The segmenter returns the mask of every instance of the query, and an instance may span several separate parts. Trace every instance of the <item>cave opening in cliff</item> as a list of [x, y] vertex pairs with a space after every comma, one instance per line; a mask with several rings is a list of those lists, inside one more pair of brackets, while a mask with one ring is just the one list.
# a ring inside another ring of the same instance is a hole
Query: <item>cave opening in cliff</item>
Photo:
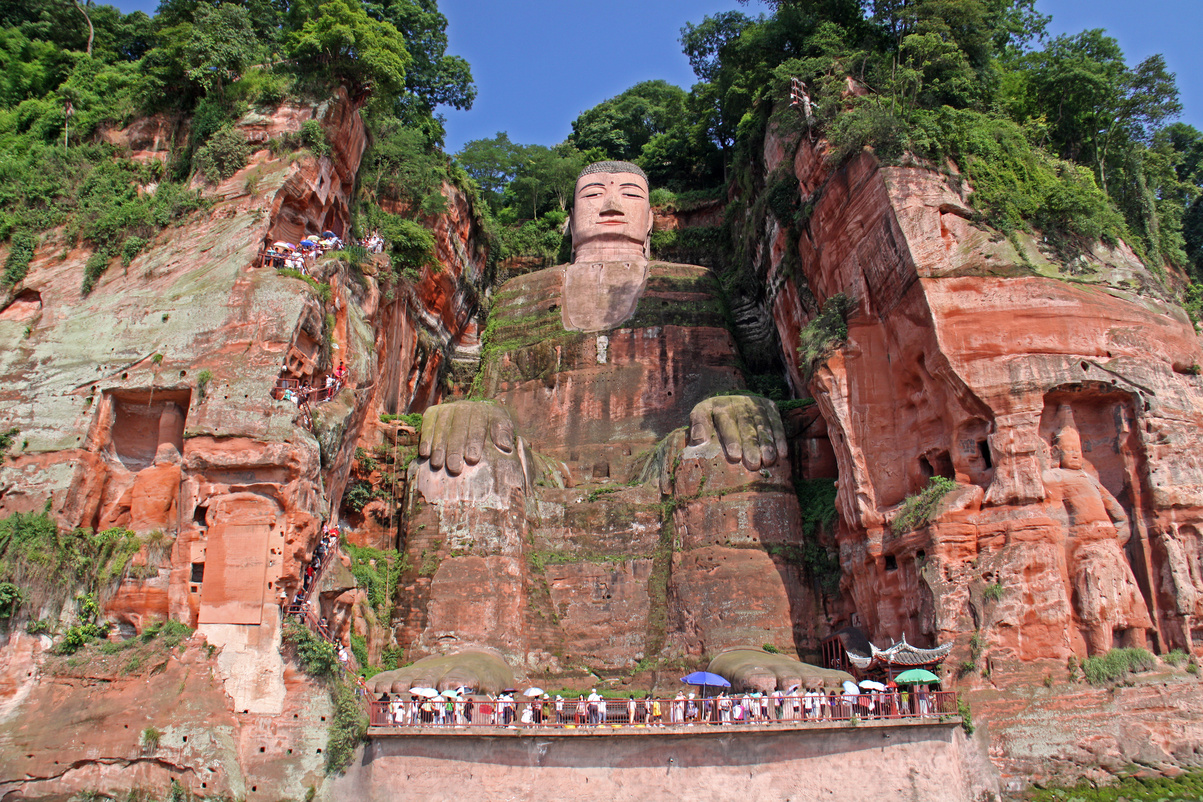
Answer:
[[204, 572], [204, 562], [193, 562], [191, 566], [190, 582], [194, 584], [199, 584], [203, 582]]
[[922, 455], [919, 459], [919, 465], [920, 473], [924, 482], [937, 475], [948, 479], [955, 479], [955, 473], [949, 451], [939, 451], [929, 455]]
[[108, 413], [102, 425], [107, 424], [107, 436], [102, 436], [101, 441], [127, 470], [137, 472], [154, 464], [156, 453], [161, 446], [170, 444], [182, 455], [184, 426], [191, 396], [191, 390], [116, 390], [106, 392], [108, 403], [101, 407]]
[[978, 441], [978, 449], [985, 469], [989, 470], [993, 468], [993, 464], [989, 444], [985, 438]]
[[884, 555], [885, 571], [894, 571], [898, 569], [897, 559], [895, 555]]

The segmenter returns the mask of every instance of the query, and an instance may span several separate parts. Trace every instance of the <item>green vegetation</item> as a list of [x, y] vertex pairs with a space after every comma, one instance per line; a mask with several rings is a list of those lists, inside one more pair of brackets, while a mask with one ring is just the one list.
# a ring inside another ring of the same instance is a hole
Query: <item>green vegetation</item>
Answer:
[[1177, 667], [1187, 663], [1190, 657], [1187, 653], [1179, 649], [1175, 649], [1161, 656], [1162, 662], [1172, 666]]
[[19, 428], [14, 427], [4, 431], [0, 431], [0, 462], [4, 457], [12, 446], [20, 432]]
[[[329, 726], [326, 750], [326, 770], [331, 773], [343, 770], [349, 763], [356, 747], [366, 732], [367, 720], [352, 688], [341, 679], [337, 654], [334, 646], [313, 633], [303, 624], [291, 619], [284, 626], [283, 641], [292, 651], [298, 663], [305, 672], [314, 678], [328, 681], [331, 699], [334, 710]], [[362, 664], [366, 666], [366, 652]]]
[[341, 547], [351, 560], [351, 572], [368, 598], [368, 602], [379, 620], [387, 621], [391, 613], [394, 592], [403, 569], [399, 564], [400, 555], [394, 550], [383, 551], [344, 542]]
[[[453, 177], [447, 157], [438, 152], [443, 126], [434, 112], [439, 105], [469, 108], [476, 93], [466, 61], [447, 54], [446, 21], [433, 0], [387, 0], [370, 4], [354, 0], [313, 0], [302, 5], [282, 3], [198, 3], [191, 0], [167, 0], [153, 17], [88, 3], [85, 17], [82, 4], [17, 4], [0, 14], [0, 223], [0, 240], [10, 243], [1, 283], [10, 287], [22, 281], [39, 239], [70, 247], [78, 242], [93, 251], [81, 283], [86, 295], [116, 258], [128, 266], [160, 229], [202, 207], [200, 196], [186, 188], [195, 173], [212, 183], [227, 179], [245, 164], [251, 148], [234, 124], [248, 111], [270, 111], [292, 96], [315, 104], [341, 85], [361, 104], [377, 151], [387, 150], [390, 131], [406, 131], [444, 175]], [[165, 169], [160, 161], [134, 162], [127, 150], [102, 143], [99, 133], [157, 111], [191, 118], [187, 141], [178, 141]], [[286, 149], [304, 147], [317, 158], [332, 153], [322, 124], [312, 119], [282, 139]], [[42, 237], [50, 229], [61, 229], [66, 237]], [[380, 164], [369, 151], [364, 167]]]
[[326, 751], [326, 769], [328, 773], [340, 772], [350, 764], [356, 748], [366, 734], [368, 721], [362, 706], [356, 698], [354, 691], [348, 684], [340, 681], [334, 684], [331, 693], [334, 709], [333, 716], [328, 728], [328, 737]]
[[1002, 599], [1005, 593], [1005, 589], [1001, 582], [997, 582], [989, 585], [983, 590], [983, 598], [988, 601], [996, 602]]
[[29, 233], [22, 231], [13, 234], [10, 243], [10, 249], [5, 261], [3, 275], [0, 279], [0, 286], [10, 287], [19, 283], [27, 273], [28, 266], [33, 257], [37, 243], [37, 239]]
[[945, 495], [958, 487], [956, 481], [940, 476], [932, 476], [920, 493], [909, 495], [905, 498], [890, 524], [891, 529], [897, 533], [905, 532], [919, 527], [927, 523], [935, 512], [938, 505]]
[[1203, 798], [1203, 771], [1191, 771], [1176, 778], [1159, 777], [1153, 778], [1123, 777], [1114, 784], [1100, 786], [1085, 780], [1073, 787], [1045, 787], [1029, 790], [1022, 798], [1028, 802], [1181, 802]]
[[804, 542], [799, 556], [823, 592], [834, 594], [838, 592], [841, 572], [838, 554], [821, 543], [820, 537], [836, 519], [837, 511], [835, 503], [837, 492], [835, 479], [808, 479], [795, 478], [794, 483], [801, 511]]
[[381, 422], [385, 423], [400, 422], [415, 429], [420, 433], [421, 429], [423, 414], [414, 412], [416, 413], [382, 414], [380, 417]]
[[320, 679], [335, 679], [339, 673], [339, 664], [336, 650], [333, 645], [314, 634], [305, 626], [291, 618], [285, 625], [283, 633], [283, 642], [292, 649], [301, 668], [312, 677]]
[[251, 148], [242, 136], [231, 127], [223, 127], [213, 134], [204, 145], [195, 152], [193, 160], [195, 168], [213, 184], [228, 179], [245, 166]]
[[962, 728], [967, 736], [971, 736], [975, 729], [972, 720], [971, 710], [968, 702], [962, 697], [958, 697], [958, 714], [962, 719]]
[[145, 754], [151, 754], [158, 750], [162, 735], [161, 731], [152, 726], [149, 726], [142, 731], [140, 738], [140, 744]]
[[213, 378], [212, 372], [207, 368], [201, 370], [197, 375], [196, 383], [199, 396], [203, 400], [206, 396], [207, 388]]
[[829, 356], [833, 349], [844, 343], [848, 337], [847, 317], [855, 307], [854, 302], [841, 292], [827, 299], [820, 312], [801, 331], [799, 337], [799, 363], [803, 368], [807, 377]]
[[0, 521], [0, 581], [14, 584], [33, 608], [40, 609], [49, 604], [60, 607], [77, 593], [91, 594], [107, 589], [122, 579], [134, 554], [141, 548], [142, 542], [132, 531], [116, 528], [94, 533], [84, 528], [61, 533], [54, 521], [46, 513], [16, 513]]
[[349, 484], [343, 496], [342, 507], [354, 513], [362, 512], [363, 508], [373, 500], [381, 496], [381, 492], [374, 488], [370, 482], [358, 478]]
[[318, 281], [297, 270], [290, 268], [281, 268], [276, 271], [280, 275], [304, 281], [324, 305], [330, 304], [332, 297], [332, 291], [329, 285]]
[[1156, 667], [1156, 658], [1147, 650], [1140, 648], [1116, 648], [1106, 653], [1085, 659], [1081, 666], [1084, 677], [1091, 685], [1105, 685], [1117, 683], [1125, 679], [1131, 674], [1150, 670]]

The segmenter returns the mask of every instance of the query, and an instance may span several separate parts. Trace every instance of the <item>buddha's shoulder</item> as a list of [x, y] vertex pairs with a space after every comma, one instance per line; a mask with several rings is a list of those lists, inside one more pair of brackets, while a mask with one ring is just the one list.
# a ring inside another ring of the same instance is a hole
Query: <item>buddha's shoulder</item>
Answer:
[[552, 304], [558, 305], [562, 289], [565, 265], [557, 265], [516, 276], [505, 281], [492, 295], [492, 307], [496, 310], [507, 310], [507, 314], [522, 314], [526, 308], [544, 308]]
[[653, 261], [649, 264], [648, 277], [645, 292], [696, 292], [706, 294], [712, 294], [720, 290], [720, 285], [714, 272], [708, 268], [696, 265]]

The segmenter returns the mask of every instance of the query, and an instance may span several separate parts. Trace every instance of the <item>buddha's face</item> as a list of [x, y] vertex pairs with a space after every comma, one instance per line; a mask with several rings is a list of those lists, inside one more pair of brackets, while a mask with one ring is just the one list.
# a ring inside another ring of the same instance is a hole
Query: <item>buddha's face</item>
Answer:
[[577, 261], [606, 261], [643, 257], [652, 226], [647, 181], [634, 173], [594, 173], [578, 178], [575, 190], [571, 227], [572, 240]]

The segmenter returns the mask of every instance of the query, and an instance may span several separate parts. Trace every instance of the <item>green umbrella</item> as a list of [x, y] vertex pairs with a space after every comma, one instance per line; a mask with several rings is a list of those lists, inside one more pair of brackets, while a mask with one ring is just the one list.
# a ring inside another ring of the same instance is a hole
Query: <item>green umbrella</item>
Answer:
[[913, 684], [936, 683], [940, 681], [938, 676], [926, 670], [917, 668], [908, 670], [895, 677], [895, 682], [901, 684]]

